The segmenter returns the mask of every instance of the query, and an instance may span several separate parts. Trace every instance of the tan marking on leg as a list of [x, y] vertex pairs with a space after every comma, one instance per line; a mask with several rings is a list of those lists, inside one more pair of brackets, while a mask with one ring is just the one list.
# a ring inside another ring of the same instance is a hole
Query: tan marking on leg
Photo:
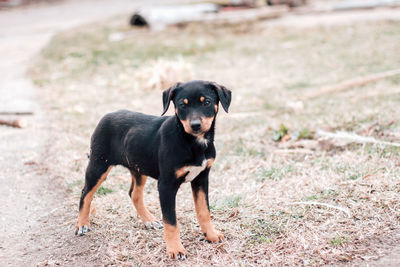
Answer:
[[179, 225], [177, 224], [176, 226], [163, 222], [164, 226], [164, 239], [166, 243], [167, 257], [171, 258], [177, 259], [179, 252], [182, 256], [187, 254], [187, 252], [184, 248], [181, 242], [180, 237]]
[[132, 183], [133, 189], [131, 194], [131, 198], [139, 216], [144, 223], [149, 222], [155, 222], [156, 220], [154, 216], [148, 211], [144, 204], [143, 195], [143, 191], [145, 184], [147, 180], [147, 176], [142, 175], [141, 178], [141, 183], [139, 186], [136, 182], [136, 178], [132, 175]]
[[189, 103], [188, 99], [185, 98], [183, 101], [186, 105], [187, 104]]
[[197, 192], [197, 196], [195, 195], [193, 191], [192, 191], [195, 204], [196, 215], [200, 225], [202, 231], [205, 235], [206, 240], [210, 241], [211, 242], [216, 242], [224, 240], [224, 236], [218, 231], [215, 230], [211, 222], [209, 208], [208, 210], [205, 193], [201, 190]]
[[204, 102], [205, 98], [206, 97], [202, 96], [200, 98], [200, 102]]
[[182, 177], [190, 171], [186, 170], [186, 166], [185, 166], [183, 167], [182, 167], [178, 169], [175, 171], [176, 177], [177, 179]]
[[212, 123], [214, 119], [214, 117], [202, 117], [200, 118], [201, 120], [202, 128], [202, 132], [206, 132], [210, 130]]
[[212, 164], [213, 164], [215, 159], [213, 158], [211, 158], [207, 160], [207, 168], [211, 168]]
[[107, 177], [109, 173], [113, 166], [110, 166], [107, 170], [100, 178], [96, 185], [87, 193], [83, 201], [83, 205], [79, 212], [77, 225], [75, 226], [79, 229], [80, 227], [85, 225], [89, 227], [90, 225], [89, 212], [90, 214], [90, 206], [93, 199], [95, 193], [98, 188]]

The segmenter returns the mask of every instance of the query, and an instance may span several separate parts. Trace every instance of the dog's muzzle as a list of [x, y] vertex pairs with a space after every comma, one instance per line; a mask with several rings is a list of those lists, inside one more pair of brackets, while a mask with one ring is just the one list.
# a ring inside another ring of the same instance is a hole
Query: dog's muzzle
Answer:
[[200, 131], [201, 129], [201, 121], [199, 120], [194, 120], [190, 122], [190, 126], [193, 131], [196, 132]]

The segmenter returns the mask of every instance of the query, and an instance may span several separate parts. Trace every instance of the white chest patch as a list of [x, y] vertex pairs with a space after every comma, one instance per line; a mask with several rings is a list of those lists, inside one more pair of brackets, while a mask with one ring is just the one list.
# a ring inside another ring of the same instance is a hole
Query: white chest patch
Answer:
[[185, 167], [185, 171], [188, 171], [188, 174], [186, 175], [184, 183], [185, 182], [190, 182], [194, 179], [206, 168], [207, 164], [207, 160], [203, 160], [201, 166], [187, 166]]
[[196, 139], [198, 143], [203, 145], [206, 146], [208, 145], [208, 140], [203, 137], [197, 137], [197, 139]]

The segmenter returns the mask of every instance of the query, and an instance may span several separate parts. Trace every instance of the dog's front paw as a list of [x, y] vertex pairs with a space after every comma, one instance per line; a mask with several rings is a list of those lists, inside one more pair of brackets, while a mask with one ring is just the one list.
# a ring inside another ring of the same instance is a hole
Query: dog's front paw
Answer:
[[167, 257], [173, 259], [184, 260], [186, 259], [187, 251], [186, 251], [181, 243], [177, 243], [176, 245], [172, 246], [167, 246]]
[[163, 226], [162, 222], [156, 221], [152, 222], [145, 222], [144, 224], [146, 229], [162, 229], [163, 227]]
[[91, 230], [88, 225], [84, 225], [82, 226], [76, 226], [75, 231], [75, 235], [82, 236], [87, 233], [91, 231]]
[[204, 234], [205, 235], [205, 239], [210, 242], [221, 242], [225, 240], [225, 239], [221, 232], [213, 229]]

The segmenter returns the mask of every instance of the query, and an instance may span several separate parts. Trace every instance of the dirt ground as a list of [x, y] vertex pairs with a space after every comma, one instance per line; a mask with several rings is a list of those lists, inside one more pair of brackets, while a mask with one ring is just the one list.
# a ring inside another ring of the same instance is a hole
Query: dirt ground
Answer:
[[[49, 7], [34, 7], [35, 13], [30, 8], [0, 13], [0, 24], [11, 26], [0, 30], [3, 59], [0, 66], [2, 70], [10, 69], [15, 70], [1, 79], [4, 88], [25, 88], [21, 91], [15, 90], [15, 95], [2, 93], [8, 97], [1, 106], [9, 110], [35, 110], [35, 116], [27, 118], [30, 127], [23, 130], [6, 128], [0, 130], [1, 144], [0, 204], [3, 208], [1, 213], [0, 266], [46, 265], [80, 266], [107, 265], [173, 263], [164, 259], [164, 250], [160, 232], [145, 230], [137, 219], [127, 196], [128, 177], [124, 170], [118, 168], [112, 175], [112, 183], [104, 186], [114, 192], [99, 197], [100, 205], [95, 205], [94, 226], [97, 234], [90, 234], [78, 239], [72, 234], [76, 216], [76, 202], [82, 183], [82, 174], [85, 168], [88, 137], [100, 114], [104, 113], [104, 108], [111, 111], [127, 103], [118, 98], [126, 92], [123, 86], [130, 87], [123, 75], [118, 76], [120, 90], [109, 96], [117, 102], [105, 105], [99, 98], [99, 107], [86, 106], [86, 102], [96, 96], [88, 93], [88, 100], [78, 101], [75, 97], [63, 99], [63, 93], [56, 88], [65, 86], [69, 92], [76, 92], [76, 86], [70, 76], [65, 81], [61, 76], [67, 72], [61, 68], [51, 72], [58, 85], [52, 82], [38, 79], [38, 74], [34, 74], [35, 84], [42, 87], [36, 90], [25, 73], [30, 61], [55, 33], [105, 17], [105, 12], [111, 15], [126, 11], [126, 1], [118, 1], [119, 4], [101, 5], [89, 17], [85, 11], [93, 9], [88, 0], [88, 7], [66, 3]], [[240, 149], [255, 141], [248, 135], [240, 135], [241, 140], [236, 140], [221, 131], [218, 140], [222, 157], [216, 168], [216, 173], [221, 175], [221, 179], [213, 190], [213, 201], [224, 196], [224, 203], [213, 202], [215, 216], [221, 218], [216, 223], [218, 227], [226, 228], [241, 221], [235, 212], [248, 216], [245, 209], [237, 207], [239, 202], [251, 210], [261, 201], [269, 200], [276, 204], [284, 202], [272, 201], [273, 192], [260, 190], [256, 195], [259, 199], [238, 195], [239, 189], [231, 182], [227, 183], [233, 188], [230, 196], [221, 191], [228, 176], [238, 173], [246, 177], [246, 170], [242, 168], [234, 169], [231, 164], [237, 164], [245, 157], [256, 157], [259, 152], [250, 149], [244, 154]], [[218, 265], [234, 260], [241, 255], [240, 264], [258, 264], [254, 259], [246, 261], [246, 247], [238, 252], [233, 246], [240, 243], [233, 234], [240, 232], [246, 236], [250, 233], [244, 228], [227, 229], [226, 233], [233, 243], [219, 250], [207, 243], [201, 250], [193, 240], [189, 233], [196, 231], [196, 222], [193, 216], [193, 208], [183, 201], [179, 206], [182, 223], [186, 225], [182, 232], [188, 236], [184, 243], [198, 257], [187, 264], [202, 264], [209, 262]], [[392, 248], [400, 238], [391, 231], [391, 238], [376, 239], [379, 245], [372, 242], [376, 254], [354, 259], [356, 264], [385, 265], [399, 265], [398, 251]], [[291, 243], [278, 243], [282, 233], [278, 226], [258, 219], [257, 223], [268, 229], [266, 233], [257, 233], [259, 227], [252, 228], [255, 238], [249, 240], [263, 247], [271, 241], [270, 250], [276, 249], [275, 244], [288, 247]], [[237, 121], [246, 118], [250, 120], [248, 127], [259, 130], [254, 124], [258, 117], [253, 120], [246, 115], [254, 111], [234, 108], [231, 115], [221, 115], [221, 126], [236, 131]], [[282, 175], [303, 175], [284, 168], [272, 169], [263, 170], [263, 181], [254, 187], [270, 186], [278, 190], [285, 187], [284, 182], [268, 182], [268, 177], [279, 180]], [[400, 18], [398, 10], [381, 10], [380, 15], [356, 12], [358, 21], [367, 20], [379, 21], [389, 16]], [[352, 242], [345, 248], [346, 239], [334, 237], [332, 246], [337, 246], [339, 260], [335, 264], [343, 263], [350, 259], [344, 251], [351, 250]], [[150, 210], [159, 217], [157, 198], [154, 194], [155, 182], [150, 182], [147, 188]], [[312, 17], [313, 23], [305, 22], [303, 27], [310, 27], [322, 21], [329, 21], [324, 25], [331, 26], [334, 20], [325, 15], [319, 20]], [[161, 100], [146, 106], [143, 111], [155, 113], [159, 110]], [[101, 86], [109, 82], [108, 78], [94, 77], [94, 83]], [[142, 99], [132, 98], [128, 105], [141, 108]], [[158, 99], [159, 91], [151, 91], [144, 94], [149, 99]], [[276, 167], [280, 164], [279, 155], [275, 158], [268, 157], [268, 162]], [[292, 87], [305, 87], [295, 74]], [[312, 188], [302, 186], [310, 191], [305, 193], [310, 200], [316, 197]], [[79, 74], [75, 77], [79, 86], [88, 81]], [[203, 249], [216, 252], [218, 256], [208, 258]], [[268, 216], [273, 220], [276, 210], [267, 207]], [[275, 102], [260, 103], [253, 98], [255, 105], [269, 106]], [[237, 90], [237, 97], [248, 97], [245, 92]], [[347, 23], [354, 23], [351, 13], [347, 13]], [[296, 168], [296, 156], [287, 161]], [[230, 62], [222, 62], [217, 68], [229, 67]], [[140, 260], [131, 249], [142, 252]], [[379, 262], [371, 261], [391, 252]], [[281, 19], [282, 26], [293, 18]], [[340, 23], [346, 23], [346, 16], [340, 16]], [[205, 69], [200, 75], [213, 76]], [[235, 155], [229, 155], [227, 148], [235, 150]], [[53, 89], [57, 92], [50, 96], [44, 96]], [[206, 44], [205, 53], [214, 49]], [[313, 217], [304, 210], [301, 216]], [[247, 244], [256, 256], [253, 244]], [[63, 20], [59, 18], [59, 10], [63, 11]], [[332, 186], [329, 181], [323, 181], [324, 185]], [[308, 262], [318, 265], [325, 261]], [[291, 46], [290, 36], [285, 45]], [[242, 88], [249, 85], [241, 83], [236, 79]], [[383, 188], [386, 184], [377, 184], [378, 188]], [[268, 255], [278, 259], [281, 255]], [[73, 36], [75, 31], [64, 34]], [[258, 169], [251, 165], [251, 172]], [[14, 103], [14, 97], [22, 101]], [[235, 102], [237, 107], [240, 99], [236, 98]], [[53, 99], [60, 99], [60, 103], [55, 103]], [[237, 254], [231, 257], [227, 251]], [[281, 106], [271, 108], [279, 111]], [[297, 221], [292, 218], [285, 223]], [[94, 112], [85, 112], [92, 107]], [[224, 123], [231, 116], [235, 118]], [[276, 199], [284, 197], [275, 194]], [[42, 99], [36, 101], [38, 94]], [[261, 260], [259, 264], [269, 263]], [[182, 194], [189, 192], [185, 188]], [[293, 260], [292, 265], [300, 261]], [[269, 192], [271, 197], [264, 197]], [[122, 242], [125, 247], [118, 247]], [[110, 94], [106, 91], [99, 94]]]

